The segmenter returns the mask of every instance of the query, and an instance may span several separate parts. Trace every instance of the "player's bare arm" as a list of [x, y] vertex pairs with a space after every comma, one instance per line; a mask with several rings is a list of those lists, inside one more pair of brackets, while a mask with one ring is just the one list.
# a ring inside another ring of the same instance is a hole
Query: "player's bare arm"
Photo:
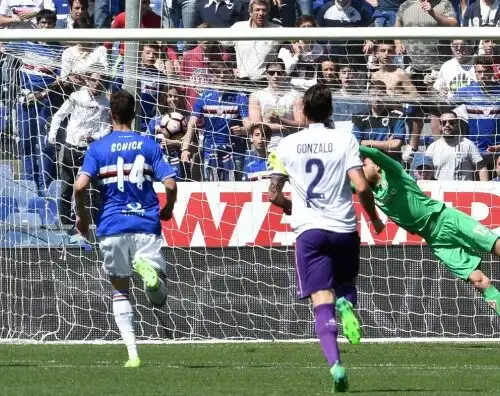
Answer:
[[162, 221], [166, 221], [171, 220], [174, 207], [177, 197], [177, 187], [176, 182], [173, 178], [169, 178], [163, 181], [166, 192], [166, 197], [167, 201], [165, 205], [160, 212], [160, 218]]
[[86, 192], [90, 184], [91, 180], [89, 176], [85, 174], [80, 174], [75, 182], [74, 187], [75, 206], [76, 216], [76, 227], [79, 233], [83, 236], [87, 236], [89, 231], [89, 219], [88, 214], [85, 207], [85, 198]]
[[285, 214], [291, 215], [292, 211], [292, 205], [291, 200], [285, 197], [283, 193], [283, 188], [286, 181], [286, 177], [282, 175], [272, 175], [268, 191], [269, 201], [273, 204], [283, 209]]
[[393, 138], [384, 141], [368, 140], [364, 140], [359, 143], [363, 146], [370, 147], [372, 147], [386, 151], [396, 151], [400, 150], [403, 144], [403, 141], [399, 139], [391, 139]]
[[361, 204], [365, 210], [374, 226], [376, 233], [381, 233], [385, 226], [379, 217], [375, 207], [375, 203], [373, 194], [371, 189], [366, 179], [362, 168], [353, 168], [348, 171], [348, 175], [358, 195]]
[[187, 162], [190, 158], [190, 146], [192, 142], [195, 132], [196, 126], [198, 119], [198, 117], [193, 115], [189, 119], [187, 127], [187, 131], [183, 139], [181, 154], [181, 161]]

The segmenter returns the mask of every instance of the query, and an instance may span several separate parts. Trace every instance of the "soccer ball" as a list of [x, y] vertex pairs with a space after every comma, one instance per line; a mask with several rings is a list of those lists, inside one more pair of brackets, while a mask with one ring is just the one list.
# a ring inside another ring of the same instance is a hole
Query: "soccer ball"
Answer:
[[172, 112], [164, 115], [160, 122], [160, 126], [163, 132], [168, 139], [176, 140], [180, 140], [185, 134], [187, 130], [187, 122], [184, 116], [177, 112]]

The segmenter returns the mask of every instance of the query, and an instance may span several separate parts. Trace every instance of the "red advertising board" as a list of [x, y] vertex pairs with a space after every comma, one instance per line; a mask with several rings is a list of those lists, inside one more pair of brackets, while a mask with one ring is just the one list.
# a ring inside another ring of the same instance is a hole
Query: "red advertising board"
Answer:
[[[186, 247], [275, 246], [286, 246], [293, 245], [294, 235], [282, 211], [268, 202], [267, 193], [268, 181], [259, 182], [219, 183], [178, 183], [179, 191], [173, 219], [163, 224], [163, 233], [166, 246]], [[493, 229], [500, 228], [500, 183], [490, 182], [426, 182], [421, 184], [422, 190], [435, 199], [443, 201], [448, 205], [471, 215], [488, 227]], [[421, 238], [410, 234], [388, 220], [385, 232], [377, 236], [366, 222], [365, 216], [357, 200], [355, 204], [358, 215], [361, 239], [363, 244], [387, 244], [391, 245], [422, 244]], [[161, 183], [155, 186], [163, 205], [165, 199]]]

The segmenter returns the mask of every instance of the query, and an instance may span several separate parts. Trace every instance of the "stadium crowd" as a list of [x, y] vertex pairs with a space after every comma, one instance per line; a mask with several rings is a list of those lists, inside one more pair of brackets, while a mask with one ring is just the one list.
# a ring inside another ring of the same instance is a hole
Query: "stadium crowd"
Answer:
[[[164, 148], [181, 181], [251, 181], [268, 177], [267, 157], [276, 147], [281, 138], [307, 126], [302, 110], [302, 95], [308, 87], [321, 82], [333, 91], [334, 108], [330, 124], [336, 128], [351, 129], [361, 145], [382, 149], [404, 164], [415, 179], [460, 180], [499, 180], [500, 167], [494, 152], [500, 151], [500, 104], [498, 100], [500, 71], [500, 46], [490, 40], [475, 42], [456, 40], [449, 42], [435, 40], [381, 41], [295, 41], [249, 40], [236, 42], [141, 42], [137, 59], [137, 94], [139, 101], [136, 128], [149, 135]], [[54, 223], [71, 225], [74, 221], [71, 205], [73, 184], [89, 143], [109, 133], [109, 93], [127, 87], [128, 76], [124, 67], [124, 44], [103, 41], [94, 43], [15, 42], [1, 44], [1, 66], [0, 127], [4, 141], [10, 138], [22, 164], [18, 176], [9, 165], [0, 167], [1, 178], [19, 179], [15, 185], [24, 185], [16, 205], [36, 214], [47, 198], [54, 198]], [[292, 2], [261, 0], [142, 0], [140, 14], [141, 28], [181, 27], [206, 29], [211, 27], [242, 28], [319, 27], [460, 26], [498, 26], [500, 22], [500, 1], [398, 0], [299, 0]], [[66, 29], [125, 28], [124, 0], [87, 0], [0, 0], [0, 28]], [[1, 180], [1, 202], [9, 195], [10, 184]], [[98, 194], [89, 194], [89, 207], [97, 207]], [[1, 221], [9, 216], [10, 208], [0, 212]]]

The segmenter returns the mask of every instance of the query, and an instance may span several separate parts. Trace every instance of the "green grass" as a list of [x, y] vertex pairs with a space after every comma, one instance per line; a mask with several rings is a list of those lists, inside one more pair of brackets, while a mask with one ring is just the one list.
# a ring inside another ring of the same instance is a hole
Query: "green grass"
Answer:
[[[122, 369], [126, 354], [125, 347], [118, 345], [0, 345], [0, 395], [38, 395], [180, 395], [239, 395], [280, 395], [293, 396], [328, 395], [331, 388], [329, 373], [318, 344], [302, 344], [257, 343], [253, 344], [207, 344], [141, 345], [140, 353], [144, 366], [138, 369]], [[352, 395], [454, 395], [500, 394], [500, 371], [499, 344], [364, 344], [356, 346], [341, 344], [343, 361], [348, 371]]]

